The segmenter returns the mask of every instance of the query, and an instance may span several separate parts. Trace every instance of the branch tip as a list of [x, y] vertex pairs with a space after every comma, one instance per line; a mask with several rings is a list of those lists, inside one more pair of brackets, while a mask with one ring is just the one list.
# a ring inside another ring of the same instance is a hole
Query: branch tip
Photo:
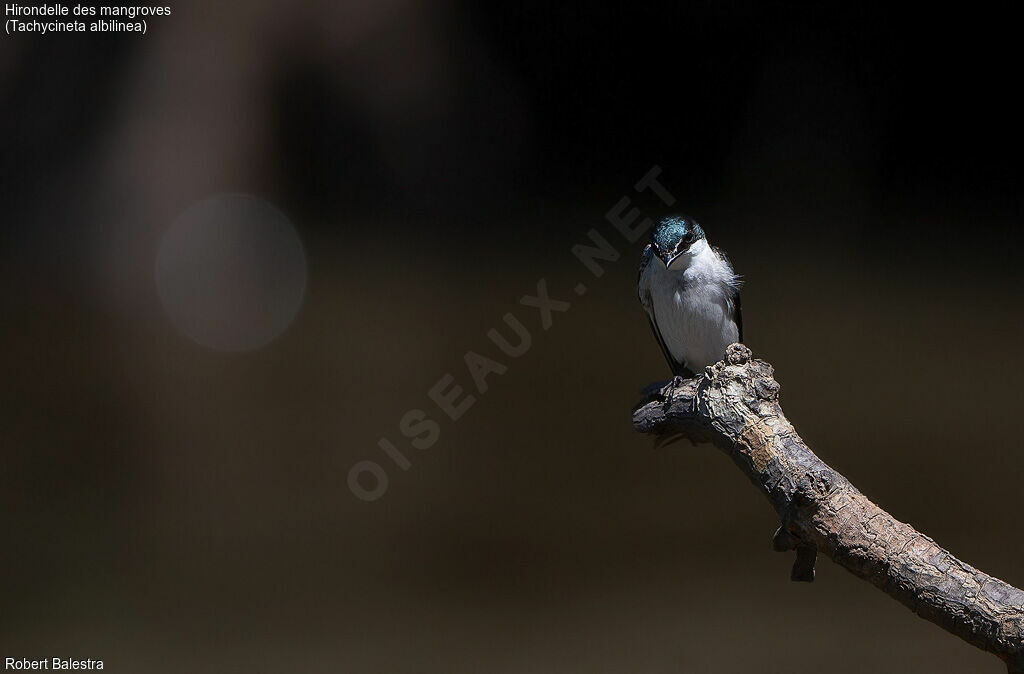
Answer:
[[678, 434], [697, 443], [710, 441], [726, 453], [773, 505], [783, 524], [775, 533], [772, 544], [775, 551], [797, 551], [791, 575], [793, 581], [813, 581], [816, 558], [819, 551], [855, 575], [874, 584], [924, 618], [1005, 661], [1011, 674], [1024, 674], [1024, 592], [966, 564], [909, 525], [899, 521], [864, 496], [849, 481], [818, 458], [787, 420], [778, 399], [779, 386], [770, 363], [754, 359], [750, 349], [739, 343], [729, 345], [722, 361], [706, 368], [702, 376], [664, 383], [655, 395], [649, 388], [645, 399], [634, 410], [633, 421], [636, 431], [661, 435]]

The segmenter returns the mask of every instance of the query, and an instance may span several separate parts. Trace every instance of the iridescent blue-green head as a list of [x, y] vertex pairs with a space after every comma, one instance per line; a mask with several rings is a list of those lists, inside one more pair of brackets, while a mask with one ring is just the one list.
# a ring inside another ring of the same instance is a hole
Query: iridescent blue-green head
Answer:
[[656, 225], [652, 232], [652, 245], [656, 254], [664, 263], [668, 267], [678, 257], [688, 252], [693, 244], [705, 239], [704, 231], [695, 220], [687, 216], [671, 216], [663, 219]]

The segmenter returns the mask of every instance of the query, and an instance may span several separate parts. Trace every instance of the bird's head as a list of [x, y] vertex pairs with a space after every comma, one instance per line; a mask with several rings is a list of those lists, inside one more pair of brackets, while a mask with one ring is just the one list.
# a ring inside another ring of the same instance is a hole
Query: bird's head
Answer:
[[705, 235], [703, 230], [697, 222], [688, 216], [671, 216], [663, 219], [656, 225], [652, 232], [652, 245], [656, 254], [668, 268], [676, 259], [695, 254], [706, 245]]

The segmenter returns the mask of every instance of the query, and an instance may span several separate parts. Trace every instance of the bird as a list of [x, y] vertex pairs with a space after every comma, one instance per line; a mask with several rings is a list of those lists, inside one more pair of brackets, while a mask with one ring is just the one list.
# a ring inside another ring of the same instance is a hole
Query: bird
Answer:
[[741, 280], [723, 250], [709, 244], [700, 223], [688, 216], [675, 215], [661, 219], [651, 231], [651, 241], [642, 251], [637, 287], [639, 299], [647, 314], [651, 328], [676, 379], [693, 377], [695, 373], [723, 358], [728, 346], [743, 339], [742, 319], [740, 297]]

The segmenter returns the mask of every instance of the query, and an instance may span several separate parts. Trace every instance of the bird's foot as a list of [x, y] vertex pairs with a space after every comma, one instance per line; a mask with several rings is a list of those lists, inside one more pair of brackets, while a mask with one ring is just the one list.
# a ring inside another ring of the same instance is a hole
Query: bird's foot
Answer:
[[701, 390], [700, 386], [695, 388], [693, 396], [691, 400], [691, 414], [696, 417], [699, 413], [701, 401]]

